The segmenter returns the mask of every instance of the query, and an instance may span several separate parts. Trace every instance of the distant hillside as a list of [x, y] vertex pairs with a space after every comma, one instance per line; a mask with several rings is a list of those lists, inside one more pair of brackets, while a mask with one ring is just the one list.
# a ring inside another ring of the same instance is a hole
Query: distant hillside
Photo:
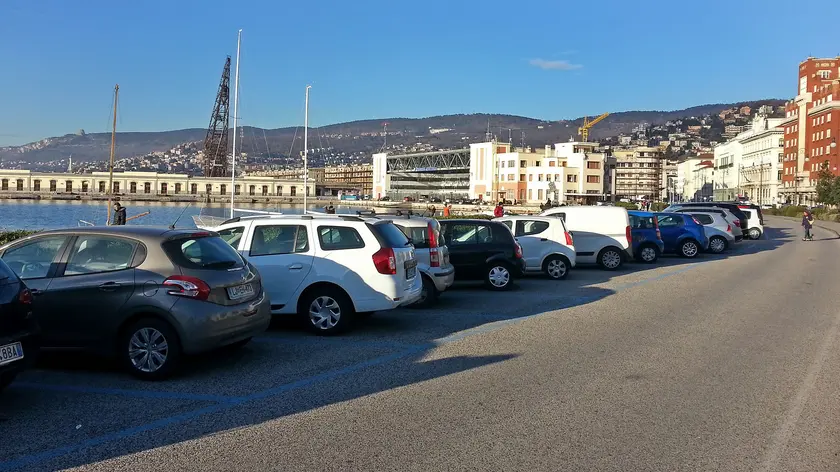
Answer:
[[[567, 140], [576, 133], [583, 119], [550, 121], [518, 116], [494, 114], [471, 114], [438, 116], [423, 118], [392, 118], [347, 122], [310, 129], [310, 146], [314, 148], [332, 147], [348, 153], [378, 151], [382, 145], [383, 123], [388, 123], [388, 145], [406, 145], [422, 143], [442, 148], [452, 148], [483, 140], [489, 124], [491, 132], [503, 141], [509, 138], [517, 145], [524, 139], [525, 144], [537, 147]], [[110, 145], [110, 134], [106, 133], [74, 134], [50, 138], [20, 146], [0, 148], [0, 160], [47, 161], [62, 159], [72, 155], [76, 161], [108, 159]], [[754, 108], [766, 104], [777, 106], [783, 104], [784, 100], [768, 99], [738, 103], [702, 105], [682, 110], [666, 111], [628, 111], [614, 113], [593, 128], [590, 139], [594, 140], [629, 132], [641, 122], [661, 124], [671, 120], [716, 113], [729, 107], [747, 105]], [[127, 157], [167, 150], [180, 143], [202, 141], [207, 131], [195, 128], [160, 132], [118, 132], [117, 137], [117, 157]], [[302, 150], [302, 127], [267, 129], [245, 127], [240, 132], [243, 153], [284, 155]]]

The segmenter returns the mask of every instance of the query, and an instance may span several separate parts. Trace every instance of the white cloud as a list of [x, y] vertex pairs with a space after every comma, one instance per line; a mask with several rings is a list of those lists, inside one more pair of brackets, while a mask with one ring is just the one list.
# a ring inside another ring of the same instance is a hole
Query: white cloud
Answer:
[[581, 69], [583, 66], [580, 64], [573, 64], [568, 61], [564, 60], [547, 60], [536, 58], [529, 61], [529, 65], [545, 70], [572, 70]]

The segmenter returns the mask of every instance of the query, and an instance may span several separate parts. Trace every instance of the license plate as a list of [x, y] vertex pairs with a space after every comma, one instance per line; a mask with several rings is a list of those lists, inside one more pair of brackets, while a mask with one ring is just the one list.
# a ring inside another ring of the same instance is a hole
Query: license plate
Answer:
[[0, 346], [0, 365], [8, 364], [14, 361], [22, 359], [24, 355], [21, 343], [19, 342], [8, 344], [9, 345]]
[[227, 289], [230, 300], [235, 300], [245, 298], [254, 294], [254, 289], [252, 284], [248, 283], [249, 284], [245, 284], [233, 287], [230, 287]]
[[416, 266], [414, 266], [406, 268], [406, 278], [409, 279], [414, 278], [416, 275]]

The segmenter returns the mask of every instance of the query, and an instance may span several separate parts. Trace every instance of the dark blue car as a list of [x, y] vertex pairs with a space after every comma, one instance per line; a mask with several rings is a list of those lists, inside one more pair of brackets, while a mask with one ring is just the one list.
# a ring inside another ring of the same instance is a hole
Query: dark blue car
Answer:
[[641, 211], [628, 211], [632, 241], [632, 251], [634, 259], [647, 263], [654, 263], [665, 250], [665, 245], [661, 238], [656, 215], [654, 213]]
[[699, 253], [708, 249], [709, 242], [702, 224], [689, 214], [681, 213], [653, 213], [657, 217], [660, 234], [665, 247], [664, 253], [673, 253], [686, 258], [692, 258], [697, 257]]

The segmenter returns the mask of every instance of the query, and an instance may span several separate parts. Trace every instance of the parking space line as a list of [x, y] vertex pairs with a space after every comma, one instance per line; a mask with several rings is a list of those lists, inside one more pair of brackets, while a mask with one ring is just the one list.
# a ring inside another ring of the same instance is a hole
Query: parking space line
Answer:
[[[367, 368], [383, 364], [453, 342], [477, 335], [492, 332], [526, 319], [542, 316], [562, 308], [558, 308], [541, 313], [515, 318], [504, 319], [435, 340], [425, 344], [410, 346], [399, 352], [381, 356], [354, 364], [274, 387], [242, 397], [220, 397], [226, 400], [214, 405], [165, 418], [149, 423], [93, 438], [79, 443], [20, 457], [6, 462], [0, 462], [0, 471], [10, 470], [63, 456], [87, 448], [191, 420], [207, 414], [221, 412], [245, 403], [263, 399], [282, 394]], [[677, 270], [620, 286], [615, 289], [616, 293], [675, 275], [684, 273], [710, 261], [701, 261]], [[580, 297], [579, 301], [594, 301], [603, 297], [595, 295]], [[569, 307], [581, 304], [569, 304]]]
[[360, 340], [344, 337], [331, 338], [315, 337], [297, 337], [293, 338], [277, 336], [264, 335], [256, 337], [252, 341], [274, 344], [279, 344], [292, 342], [297, 343], [306, 342], [322, 346], [327, 345], [349, 345], [363, 347], [394, 349], [402, 349], [414, 347], [413, 345], [397, 342], [383, 341]]
[[48, 384], [33, 382], [15, 382], [8, 388], [13, 389], [24, 389], [44, 391], [66, 392], [86, 394], [97, 394], [127, 396], [145, 398], [177, 400], [206, 401], [217, 403], [228, 403], [237, 401], [237, 397], [185, 393], [161, 391], [152, 391], [128, 389], [106, 388], [72, 385]]

